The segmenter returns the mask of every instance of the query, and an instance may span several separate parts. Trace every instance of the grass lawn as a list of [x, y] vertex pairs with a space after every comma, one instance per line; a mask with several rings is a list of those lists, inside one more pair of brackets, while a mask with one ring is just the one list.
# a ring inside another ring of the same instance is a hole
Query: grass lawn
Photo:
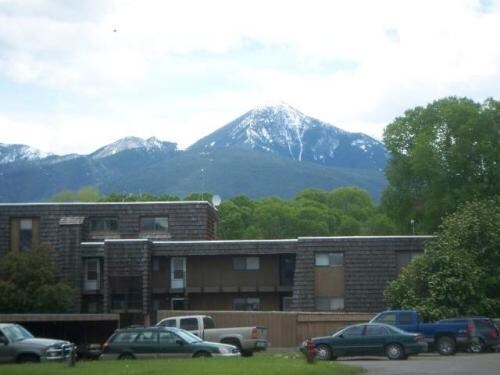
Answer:
[[66, 364], [58, 363], [24, 364], [10, 364], [0, 365], [0, 375], [82, 375], [86, 374], [93, 375], [196, 375], [224, 375], [228, 374], [243, 375], [264, 375], [269, 374], [292, 375], [348, 375], [362, 373], [362, 368], [344, 365], [334, 362], [318, 362], [313, 365], [307, 364], [302, 356], [285, 354], [279, 355], [258, 355], [248, 358], [214, 358], [143, 360], [119, 361], [79, 361], [73, 369]]

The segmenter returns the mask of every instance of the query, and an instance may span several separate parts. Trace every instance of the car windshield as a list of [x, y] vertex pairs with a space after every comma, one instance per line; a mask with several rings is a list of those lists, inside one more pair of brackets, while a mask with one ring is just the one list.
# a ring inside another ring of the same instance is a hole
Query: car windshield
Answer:
[[16, 342], [16, 341], [20, 341], [26, 339], [27, 339], [35, 337], [28, 331], [23, 327], [18, 325], [12, 325], [14, 326], [5, 327], [3, 330], [4, 334], [9, 338], [9, 340]]
[[189, 344], [204, 341], [197, 336], [187, 331], [178, 329], [180, 330], [178, 330], [175, 331], [176, 334]]

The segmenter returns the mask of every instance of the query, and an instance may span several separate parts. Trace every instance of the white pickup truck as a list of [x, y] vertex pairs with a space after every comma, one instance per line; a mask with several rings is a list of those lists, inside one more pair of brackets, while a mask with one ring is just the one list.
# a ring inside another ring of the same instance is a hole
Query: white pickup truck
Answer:
[[243, 356], [251, 356], [253, 352], [266, 350], [268, 345], [267, 336], [267, 329], [264, 327], [256, 327], [216, 328], [212, 317], [204, 315], [193, 315], [191, 316], [179, 316], [166, 318], [157, 323], [157, 326], [174, 327], [184, 329], [191, 332], [206, 341], [217, 342], [234, 345], [238, 348]]

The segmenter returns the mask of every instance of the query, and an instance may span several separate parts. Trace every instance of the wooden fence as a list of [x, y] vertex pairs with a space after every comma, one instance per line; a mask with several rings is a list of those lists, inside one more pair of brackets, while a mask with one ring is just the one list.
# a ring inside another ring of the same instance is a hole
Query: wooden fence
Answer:
[[268, 339], [272, 347], [297, 347], [304, 339], [312, 337], [330, 335], [340, 329], [348, 325], [357, 323], [366, 322], [371, 319], [374, 315], [369, 313], [336, 313], [308, 312], [254, 311], [250, 312], [236, 311], [197, 311], [159, 310], [157, 316], [158, 321], [171, 316], [192, 315], [209, 315], [213, 317], [217, 327], [260, 326], [266, 327], [268, 331]]

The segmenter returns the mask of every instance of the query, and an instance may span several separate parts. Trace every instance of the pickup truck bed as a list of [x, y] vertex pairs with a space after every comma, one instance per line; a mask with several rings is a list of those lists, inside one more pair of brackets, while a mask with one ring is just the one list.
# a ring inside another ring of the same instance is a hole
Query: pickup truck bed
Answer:
[[469, 348], [471, 341], [471, 336], [466, 323], [423, 323], [418, 312], [414, 310], [394, 310], [392, 311], [386, 311], [378, 314], [369, 322], [374, 322], [390, 324], [408, 332], [423, 334], [430, 347], [437, 351], [442, 355], [452, 355], [456, 352], [457, 348]]

